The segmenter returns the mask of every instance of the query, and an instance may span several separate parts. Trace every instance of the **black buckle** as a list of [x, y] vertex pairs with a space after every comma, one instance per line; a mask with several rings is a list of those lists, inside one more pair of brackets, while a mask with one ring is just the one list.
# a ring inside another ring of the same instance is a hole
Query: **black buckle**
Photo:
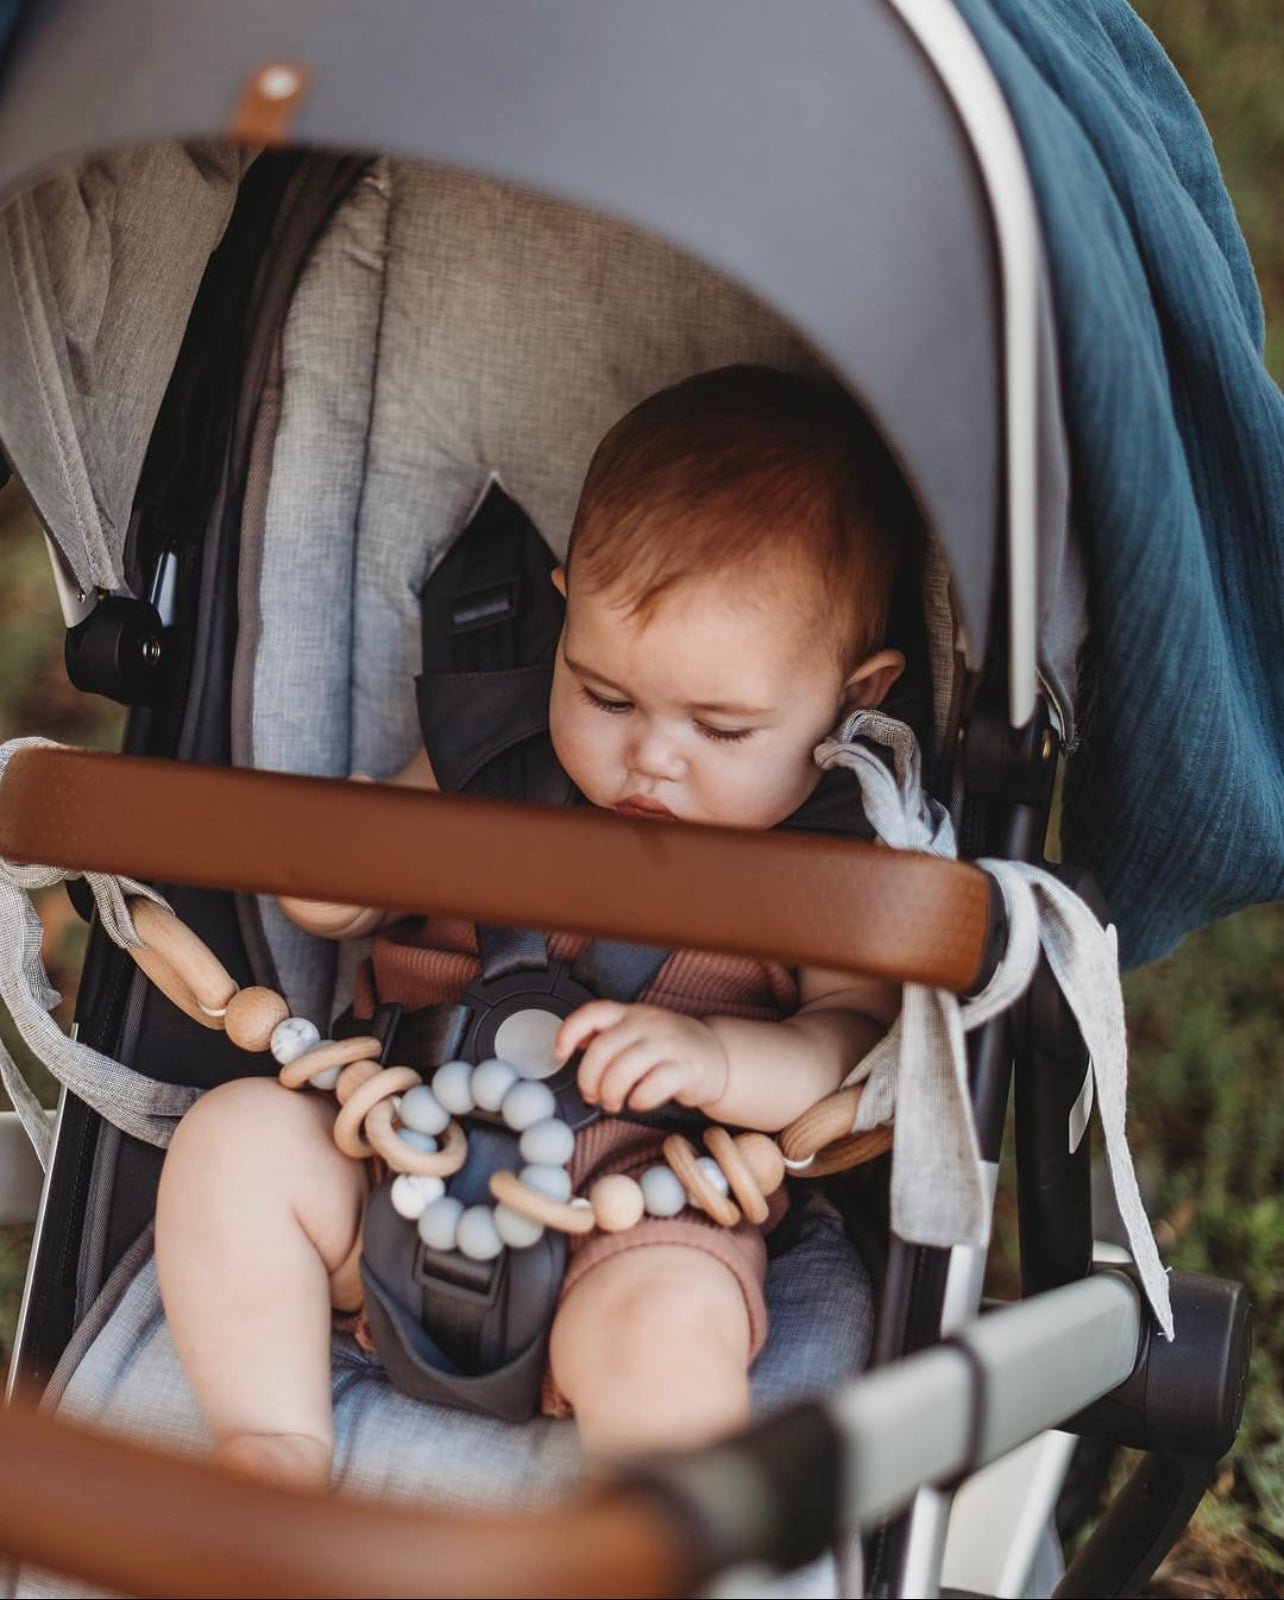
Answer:
[[336, 1040], [357, 1037], [373, 1036], [379, 1040], [382, 1048], [379, 1059], [381, 1065], [387, 1064], [393, 1040], [402, 1016], [403, 1008], [398, 1002], [377, 1003], [370, 1019], [356, 1019], [351, 1004], [333, 1020], [330, 1032], [331, 1038]]

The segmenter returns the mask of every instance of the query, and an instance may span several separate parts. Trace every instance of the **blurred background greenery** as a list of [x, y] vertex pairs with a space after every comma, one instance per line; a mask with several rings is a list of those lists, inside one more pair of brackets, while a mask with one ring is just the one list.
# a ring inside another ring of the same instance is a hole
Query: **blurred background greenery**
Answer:
[[[1191, 937], [1174, 956], [1126, 982], [1132, 1053], [1130, 1127], [1142, 1182], [1165, 1256], [1171, 1265], [1243, 1280], [1254, 1295], [1257, 1347], [1247, 1417], [1239, 1441], [1184, 1539], [1147, 1592], [1167, 1596], [1274, 1596], [1284, 1591], [1284, 1333], [1279, 1322], [1284, 1294], [1284, 1043], [1284, 906], [1256, 908]], [[1163, 41], [1210, 125], [1258, 274], [1268, 314], [1268, 363], [1278, 382], [1284, 371], [1284, 0], [1138, 0], [1138, 10]], [[0, 491], [0, 739], [35, 732], [85, 746], [118, 747], [124, 720], [119, 707], [72, 691], [61, 666], [62, 627], [42, 538], [17, 488]], [[47, 966], [63, 998], [55, 1016], [70, 1025], [85, 931], [60, 888], [40, 897]], [[0, 1357], [13, 1331], [29, 1239], [28, 1229], [0, 1230]], [[50, 1105], [54, 1087], [0, 1017], [0, 1033]], [[1012, 1265], [999, 1256], [994, 1269], [1000, 1282]]]

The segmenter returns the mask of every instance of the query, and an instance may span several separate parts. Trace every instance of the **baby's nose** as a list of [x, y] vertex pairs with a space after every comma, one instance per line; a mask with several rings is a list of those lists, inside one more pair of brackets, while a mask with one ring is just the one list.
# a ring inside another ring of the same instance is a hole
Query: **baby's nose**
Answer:
[[682, 775], [682, 760], [677, 741], [662, 728], [653, 725], [639, 728], [629, 752], [629, 766], [637, 776], [653, 779], [675, 780]]

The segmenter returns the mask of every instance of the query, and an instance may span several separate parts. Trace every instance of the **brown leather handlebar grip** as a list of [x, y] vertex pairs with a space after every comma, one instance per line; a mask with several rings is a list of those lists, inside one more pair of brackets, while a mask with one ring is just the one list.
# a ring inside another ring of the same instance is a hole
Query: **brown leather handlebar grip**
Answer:
[[981, 976], [989, 928], [988, 879], [973, 866], [842, 838], [784, 831], [756, 832], [623, 817], [589, 807], [561, 808], [369, 784], [32, 745], [13, 753], [0, 784], [0, 856], [71, 869], [124, 873], [153, 881], [362, 904], [676, 947], [756, 955], [963, 992]]
[[270, 1488], [229, 1476], [196, 1459], [178, 1457], [17, 1406], [0, 1410], [0, 1552], [117, 1592], [143, 1597], [516, 1596], [672, 1596], [689, 1592], [695, 1580], [677, 1517], [641, 1490], [605, 1490], [545, 1512], [472, 1514]]

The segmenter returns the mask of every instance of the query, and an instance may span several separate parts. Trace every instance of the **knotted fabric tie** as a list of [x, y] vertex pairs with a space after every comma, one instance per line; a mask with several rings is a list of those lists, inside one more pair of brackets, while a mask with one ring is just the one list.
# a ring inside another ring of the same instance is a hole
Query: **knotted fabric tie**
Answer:
[[[126, 1133], [153, 1145], [166, 1146], [178, 1119], [197, 1097], [198, 1090], [147, 1078], [64, 1034], [48, 1013], [61, 999], [49, 983], [41, 958], [42, 927], [30, 893], [66, 878], [84, 877], [93, 894], [102, 928], [122, 949], [140, 944], [125, 903], [126, 896], [142, 895], [163, 905], [167, 903], [153, 890], [127, 877], [12, 863], [0, 857], [0, 996], [25, 1044], [65, 1086], [93, 1110]], [[0, 1043], [0, 1079], [43, 1166], [48, 1164], [52, 1135], [51, 1121], [5, 1048]], [[15, 750], [52, 742], [28, 737], [0, 744], [0, 776]]]
[[[1009, 918], [1006, 950], [985, 990], [963, 1003], [951, 992], [905, 984], [901, 1015], [890, 1031], [847, 1077], [847, 1084], [865, 1083], [852, 1131], [862, 1131], [894, 1120], [890, 1215], [895, 1233], [908, 1242], [932, 1246], [985, 1245], [991, 1232], [990, 1194], [976, 1137], [968, 1085], [965, 1034], [1009, 1008], [1029, 986], [1042, 950], [1080, 1028], [1090, 1059], [1089, 1074], [1066, 1134], [1072, 1149], [1079, 1141], [1094, 1092], [1101, 1117], [1107, 1164], [1131, 1251], [1147, 1297], [1165, 1338], [1174, 1336], [1168, 1283], [1140, 1196], [1125, 1130], [1127, 1048], [1115, 929], [1102, 927], [1083, 901], [1049, 872], [1023, 863], [984, 859], [976, 864], [998, 881]], [[861, 786], [866, 815], [881, 840], [893, 847], [955, 857], [958, 851], [949, 814], [922, 791], [920, 751], [911, 728], [875, 710], [859, 710], [815, 750], [818, 765], [850, 769]]]

